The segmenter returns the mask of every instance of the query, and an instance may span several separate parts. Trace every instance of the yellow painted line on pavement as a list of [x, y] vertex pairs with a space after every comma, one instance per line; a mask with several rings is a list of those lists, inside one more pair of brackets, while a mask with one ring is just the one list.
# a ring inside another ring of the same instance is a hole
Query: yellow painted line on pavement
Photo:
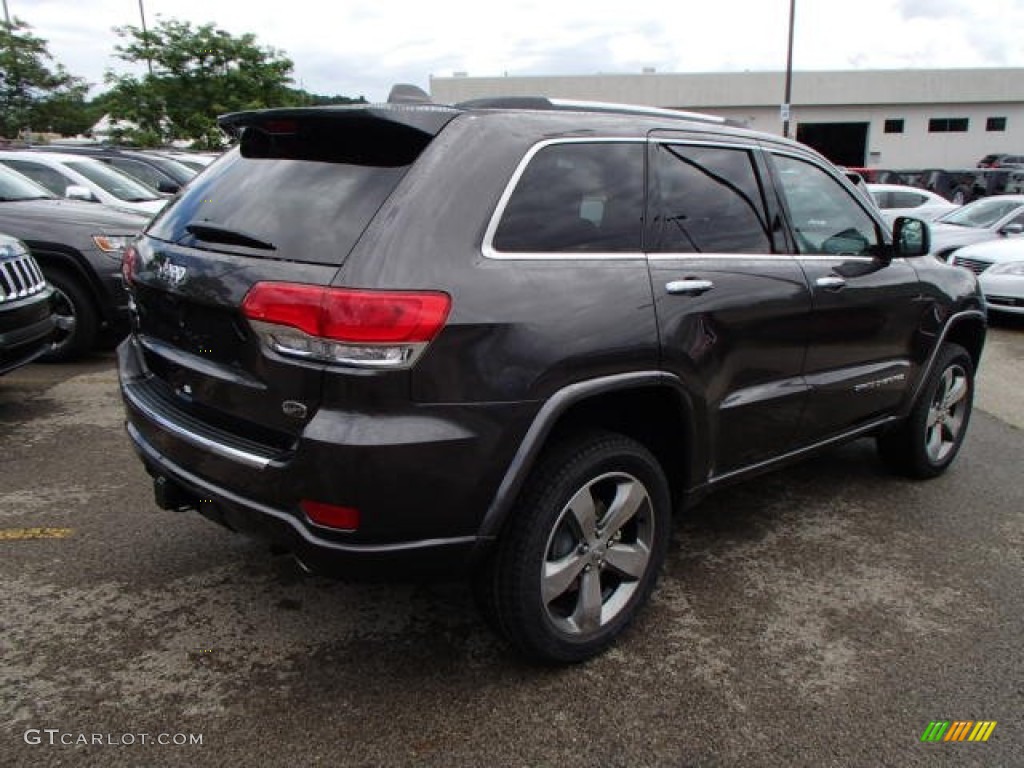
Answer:
[[74, 530], [70, 528], [43, 527], [0, 529], [0, 541], [12, 541], [39, 539], [68, 538]]

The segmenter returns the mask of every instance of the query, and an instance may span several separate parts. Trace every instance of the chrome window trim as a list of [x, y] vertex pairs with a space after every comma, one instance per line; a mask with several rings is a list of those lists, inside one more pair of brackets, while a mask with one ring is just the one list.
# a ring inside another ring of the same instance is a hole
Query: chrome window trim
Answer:
[[787, 253], [754, 253], [750, 254], [726, 252], [680, 252], [676, 253], [652, 252], [647, 255], [648, 260], [653, 262], [683, 260], [722, 259], [745, 261], [746, 260], [793, 260], [819, 262], [847, 262], [852, 261], [873, 262], [877, 258], [868, 256], [838, 255], [819, 255], [811, 254], [807, 255]]
[[646, 260], [646, 255], [643, 251], [605, 252], [506, 252], [497, 250], [493, 245], [493, 240], [508, 203], [528, 165], [539, 152], [550, 146], [565, 144], [589, 144], [608, 143], [631, 144], [648, 144], [647, 138], [634, 136], [616, 137], [568, 137], [542, 140], [531, 147], [522, 158], [508, 182], [488, 223], [481, 248], [482, 255], [488, 259], [522, 261], [598, 261], [621, 260]]

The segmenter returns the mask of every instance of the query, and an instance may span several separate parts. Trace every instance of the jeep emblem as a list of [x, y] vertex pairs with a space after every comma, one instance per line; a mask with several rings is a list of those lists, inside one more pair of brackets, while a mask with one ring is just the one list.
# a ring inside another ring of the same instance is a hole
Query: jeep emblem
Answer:
[[180, 285], [186, 279], [187, 269], [183, 266], [174, 264], [168, 261], [161, 264], [157, 270], [156, 276], [166, 281], [173, 287]]

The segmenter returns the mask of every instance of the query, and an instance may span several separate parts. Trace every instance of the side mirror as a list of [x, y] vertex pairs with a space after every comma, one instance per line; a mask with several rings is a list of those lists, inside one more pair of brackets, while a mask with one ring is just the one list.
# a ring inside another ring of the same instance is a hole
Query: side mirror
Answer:
[[65, 190], [65, 198], [75, 200], [94, 202], [96, 199], [91, 190], [87, 187], [79, 185], [68, 185]]
[[893, 231], [893, 248], [896, 256], [909, 257], [920, 256], [928, 253], [930, 249], [930, 232], [926, 223], [919, 219], [901, 216], [895, 219]]
[[1018, 235], [1024, 233], [1024, 224], [1015, 222], [1007, 225], [1000, 230], [1000, 233], [1004, 235]]
[[158, 192], [166, 194], [174, 194], [178, 192], [180, 188], [180, 185], [170, 180], [163, 179], [158, 182], [157, 187]]

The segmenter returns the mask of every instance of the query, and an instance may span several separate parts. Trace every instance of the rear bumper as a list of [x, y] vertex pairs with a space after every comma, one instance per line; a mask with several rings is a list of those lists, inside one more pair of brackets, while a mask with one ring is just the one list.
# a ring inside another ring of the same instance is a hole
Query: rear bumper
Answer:
[[[170, 481], [176, 497], [187, 500], [177, 507], [192, 508], [231, 529], [256, 535], [292, 552], [312, 570], [338, 576], [398, 578], [458, 576], [469, 572], [490, 541], [478, 535], [481, 521], [512, 459], [499, 446], [518, 446], [508, 430], [525, 432], [534, 412], [534, 404], [408, 405], [403, 413], [390, 410], [386, 414], [321, 408], [291, 446], [274, 448], [210, 427], [153, 390], [153, 377], [144, 367], [133, 337], [119, 347], [119, 372], [131, 441], [152, 476]], [[362, 520], [358, 531], [340, 531], [315, 524], [300, 508], [302, 499], [359, 508]]]
[[291, 552], [305, 565], [315, 572], [329, 576], [380, 579], [404, 579], [427, 576], [439, 578], [464, 576], [470, 571], [480, 543], [476, 536], [445, 539], [432, 539], [376, 545], [355, 545], [342, 543], [317, 535], [311, 527], [289, 512], [265, 505], [209, 483], [162, 457], [130, 423], [126, 426], [133, 446], [152, 476], [170, 481], [195, 509], [209, 519], [234, 531], [252, 535]]

